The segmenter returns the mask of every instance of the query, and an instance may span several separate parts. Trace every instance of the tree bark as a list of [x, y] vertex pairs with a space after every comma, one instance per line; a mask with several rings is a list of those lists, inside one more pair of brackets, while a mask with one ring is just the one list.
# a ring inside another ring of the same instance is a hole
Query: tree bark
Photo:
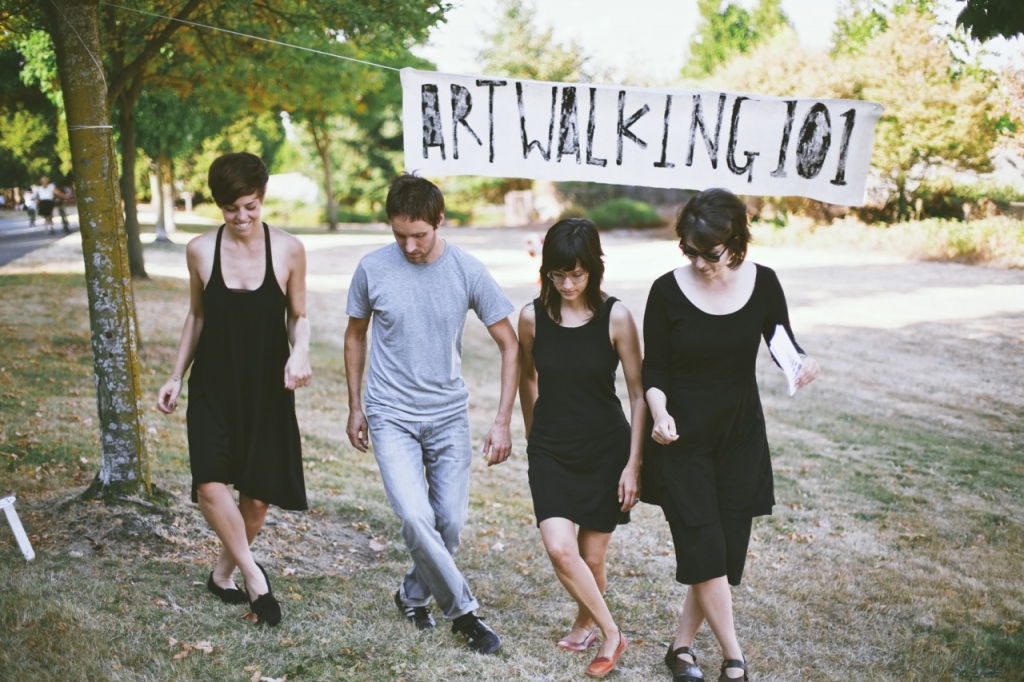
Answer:
[[337, 230], [336, 209], [334, 200], [330, 152], [330, 134], [325, 121], [310, 120], [309, 125], [312, 137], [323, 167], [327, 208], [327, 222], [329, 231]]
[[149, 279], [145, 268], [143, 251], [140, 238], [140, 228], [137, 209], [137, 192], [135, 174], [137, 155], [135, 137], [135, 124], [134, 107], [141, 89], [142, 80], [138, 77], [119, 99], [120, 142], [122, 162], [121, 179], [121, 191], [124, 207], [124, 221], [130, 272], [131, 276], [143, 279]]
[[165, 231], [165, 238], [176, 231], [176, 226], [174, 213], [175, 209], [175, 201], [173, 177], [173, 159], [161, 153], [157, 159], [160, 177], [162, 214]]
[[87, 495], [149, 495], [151, 490], [144, 424], [143, 397], [140, 378], [134, 302], [121, 203], [117, 182], [117, 164], [106, 99], [106, 85], [101, 63], [97, 0], [51, 0], [41, 5], [48, 18], [54, 45], [66, 111], [84, 256], [102, 453], [101, 468]]
[[163, 212], [162, 199], [159, 175], [159, 166], [154, 160], [151, 164], [149, 173], [151, 197], [151, 207], [156, 215], [155, 223], [156, 241], [169, 241], [167, 237], [163, 219]]

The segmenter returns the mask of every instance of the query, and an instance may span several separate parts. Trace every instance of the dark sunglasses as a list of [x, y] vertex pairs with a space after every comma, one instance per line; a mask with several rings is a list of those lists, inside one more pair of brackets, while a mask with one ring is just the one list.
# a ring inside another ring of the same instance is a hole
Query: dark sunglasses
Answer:
[[716, 253], [712, 252], [703, 252], [695, 250], [686, 245], [684, 241], [680, 241], [679, 246], [685, 256], [695, 260], [699, 257], [704, 259], [707, 263], [718, 263], [727, 249], [723, 248], [720, 252]]

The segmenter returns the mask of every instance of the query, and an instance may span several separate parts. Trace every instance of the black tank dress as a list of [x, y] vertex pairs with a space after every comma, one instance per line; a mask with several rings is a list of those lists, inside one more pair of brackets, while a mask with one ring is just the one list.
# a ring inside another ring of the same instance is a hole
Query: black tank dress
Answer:
[[617, 299], [608, 297], [603, 308], [587, 323], [578, 327], [563, 327], [551, 320], [539, 298], [534, 301], [536, 323], [533, 355], [538, 375], [538, 397], [534, 406], [533, 421], [528, 441], [529, 479], [537, 522], [555, 517], [568, 519], [582, 527], [601, 532], [612, 532], [617, 524], [629, 522], [629, 513], [621, 511], [617, 485], [629, 459], [631, 431], [615, 389], [615, 375], [619, 360], [609, 335], [610, 312]]
[[708, 313], [695, 306], [681, 290], [672, 271], [658, 278], [651, 287], [644, 319], [645, 358], [643, 364], [644, 389], [658, 388], [666, 394], [668, 412], [674, 418], [679, 439], [665, 446], [647, 439], [642, 479], [642, 501], [662, 506], [667, 519], [695, 527], [727, 518], [747, 519], [770, 514], [775, 501], [770, 453], [755, 372], [756, 360], [761, 338], [770, 341], [777, 325], [782, 325], [798, 349], [790, 325], [785, 297], [775, 271], [758, 263], [754, 288], [748, 301], [735, 312], [720, 315]]
[[220, 251], [224, 225], [218, 231], [212, 272], [203, 294], [203, 324], [189, 380], [187, 419], [193, 502], [197, 501], [196, 488], [199, 483], [216, 482], [231, 484], [244, 495], [290, 510], [307, 510], [301, 458], [301, 442], [295, 413], [294, 392], [284, 388], [284, 368], [289, 357], [286, 317], [287, 300], [274, 274], [269, 228], [263, 223], [266, 256], [265, 277], [258, 289], [241, 291], [227, 289], [222, 278]]

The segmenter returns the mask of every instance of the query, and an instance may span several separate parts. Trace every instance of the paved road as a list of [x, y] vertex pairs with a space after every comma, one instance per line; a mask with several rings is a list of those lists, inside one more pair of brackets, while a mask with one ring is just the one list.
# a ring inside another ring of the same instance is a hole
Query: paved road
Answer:
[[[55, 216], [55, 230], [52, 235], [48, 235], [43, 220], [37, 216], [34, 226], [30, 225], [27, 213], [11, 211], [0, 211], [0, 266], [20, 257], [52, 242], [64, 236], [59, 216]], [[73, 205], [66, 207], [71, 231], [78, 231], [77, 210]]]

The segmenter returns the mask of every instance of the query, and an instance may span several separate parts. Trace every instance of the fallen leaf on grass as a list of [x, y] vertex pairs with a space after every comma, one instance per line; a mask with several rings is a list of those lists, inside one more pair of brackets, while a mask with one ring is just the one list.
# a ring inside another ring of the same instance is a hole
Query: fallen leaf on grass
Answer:
[[0, 456], [2, 456], [11, 459], [12, 461], [16, 461], [20, 458], [18, 456], [12, 453], [4, 452], [0, 452]]
[[1014, 635], [1018, 633], [1021, 624], [1020, 621], [1008, 621], [1001, 626], [1000, 625], [1000, 630], [1005, 632], [1009, 635]]
[[177, 662], [182, 660], [189, 655], [189, 651], [190, 650], [186, 649], [172, 656], [172, 661]]
[[297, 569], [293, 568], [284, 568], [282, 572], [283, 576], [288, 576], [296, 574]]
[[199, 641], [191, 646], [196, 650], [204, 652], [202, 653], [211, 654], [213, 651], [213, 646], [211, 642], [207, 641]]
[[369, 547], [372, 551], [377, 552], [381, 552], [386, 549], [386, 545], [380, 542], [375, 539], [371, 539], [369, 543]]
[[499, 551], [497, 552], [503, 551], [504, 547], [503, 543], [499, 541], [490, 547], [492, 551]]
[[168, 606], [168, 602], [164, 600], [159, 598], [156, 598], [152, 601], [153, 605], [154, 605], [162, 607]]

